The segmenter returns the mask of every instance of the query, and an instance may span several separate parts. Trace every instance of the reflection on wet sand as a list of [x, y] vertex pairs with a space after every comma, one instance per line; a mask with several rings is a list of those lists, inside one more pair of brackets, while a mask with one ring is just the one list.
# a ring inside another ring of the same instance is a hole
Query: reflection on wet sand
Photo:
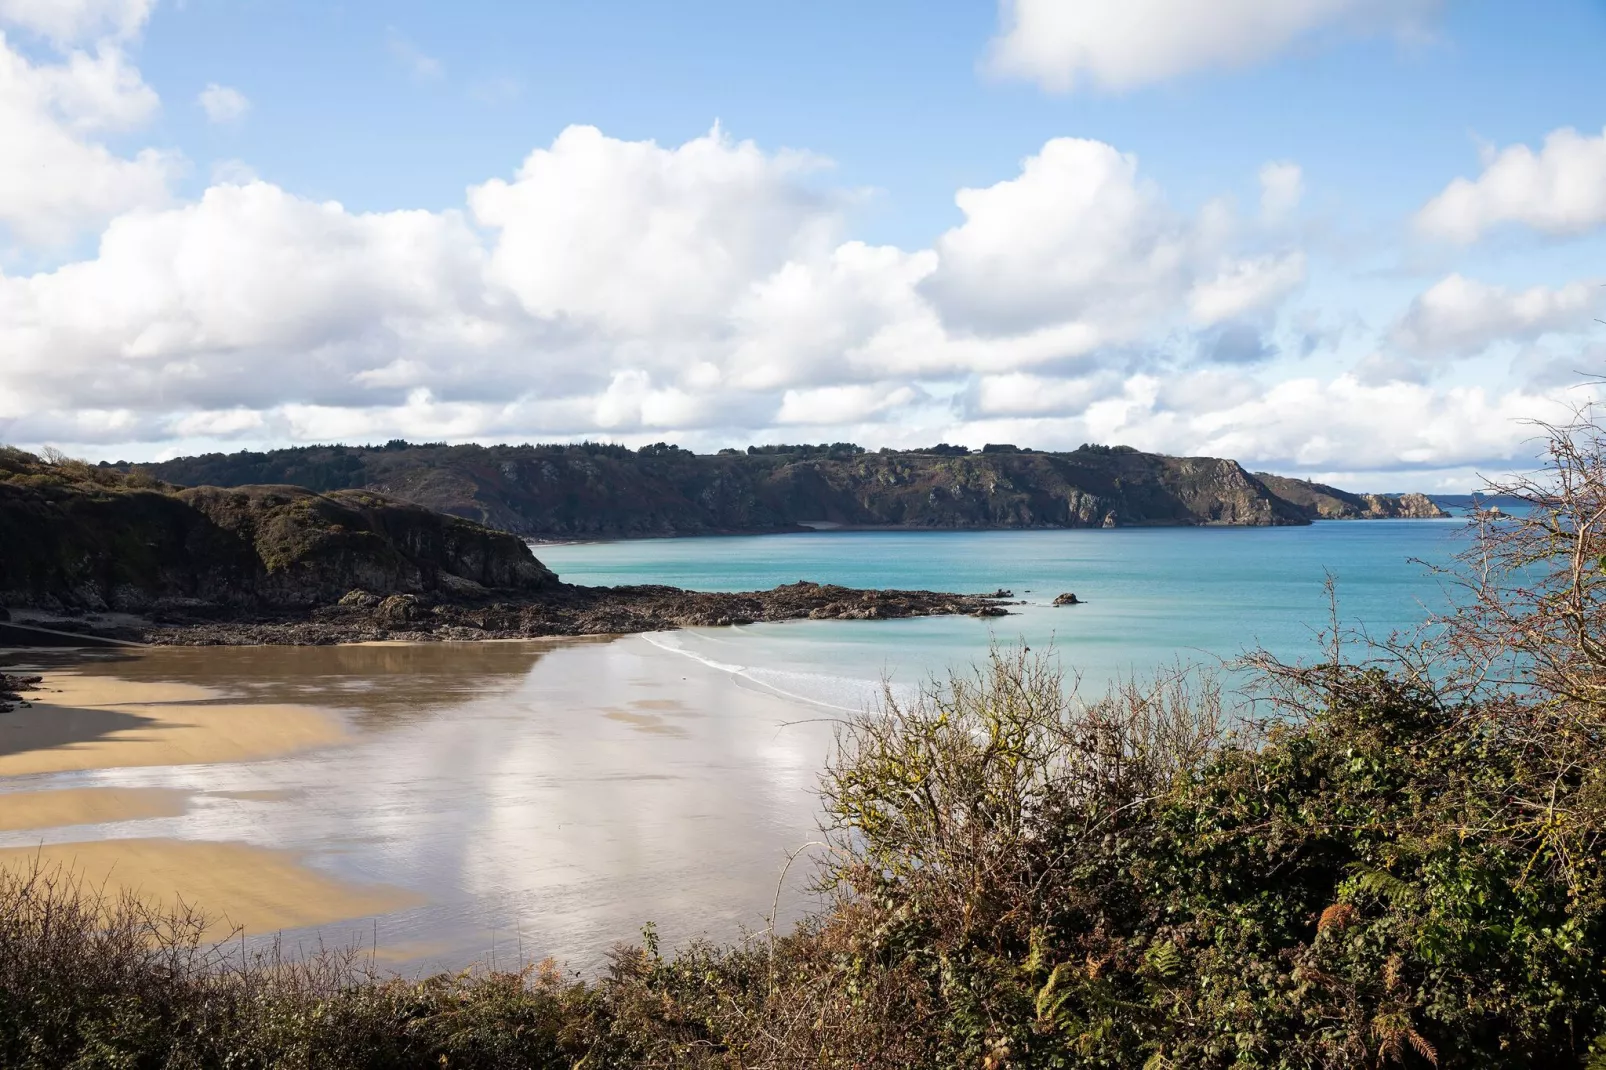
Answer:
[[558, 647], [606, 644], [608, 637], [523, 642], [377, 643], [314, 647], [251, 646], [247, 647], [177, 647], [130, 655], [129, 651], [97, 652], [72, 667], [84, 677], [106, 677], [139, 683], [184, 683], [210, 689], [218, 702], [306, 704], [345, 711], [355, 729], [373, 728], [517, 687], [539, 659]]
[[25, 873], [34, 870], [68, 872], [82, 879], [87, 888], [104, 889], [110, 897], [129, 893], [161, 907], [174, 908], [181, 904], [197, 907], [208, 920], [206, 936], [219, 939], [242, 927], [249, 935], [320, 925], [347, 919], [391, 912], [414, 904], [418, 897], [394, 888], [362, 887], [332, 879], [303, 865], [294, 854], [229, 843], [209, 843], [154, 839], [128, 839], [68, 843], [43, 847], [0, 850], [0, 868]]
[[154, 818], [181, 816], [187, 809], [188, 793], [178, 790], [155, 788], [86, 788], [0, 794], [0, 831], [52, 828]]
[[[229, 850], [205, 859], [217, 882], [192, 890], [204, 907], [239, 918], [234, 897], [250, 904], [253, 924], [323, 925], [339, 912], [310, 920], [280, 896], [314, 894], [286, 874], [348, 886], [396, 886], [420, 897], [420, 904], [377, 922], [378, 943], [415, 949], [428, 966], [455, 966], [486, 957], [496, 940], [586, 966], [652, 919], [671, 943], [703, 935], [724, 939], [764, 925], [787, 850], [813, 838], [817, 803], [812, 788], [831, 739], [817, 709], [803, 707], [638, 637], [610, 641], [179, 649], [81, 653], [31, 659], [79, 697], [73, 709], [132, 720], [90, 723], [75, 711], [36, 750], [0, 743], [0, 773], [33, 772], [24, 782], [0, 780], [0, 811], [22, 797], [18, 790], [162, 789], [185, 796], [181, 813], [108, 814], [104, 823], [0, 833], [0, 848], [37, 845], [113, 858], [131, 842]], [[253, 724], [277, 734], [289, 709], [309, 711], [346, 734], [301, 735], [293, 748], [220, 750], [217, 740]], [[797, 865], [783, 900], [782, 922], [803, 910], [808, 866]], [[263, 858], [255, 849], [272, 851], [277, 883], [249, 891]], [[376, 899], [332, 896], [345, 910], [379, 910]], [[85, 849], [92, 837], [127, 837]]]
[[323, 711], [306, 706], [252, 703], [215, 704], [219, 693], [192, 683], [127, 679], [71, 673], [47, 673], [41, 690], [29, 693], [31, 707], [17, 708], [0, 719], [0, 777], [133, 766], [159, 766], [242, 761], [280, 755], [338, 742], [345, 736], [339, 721]]

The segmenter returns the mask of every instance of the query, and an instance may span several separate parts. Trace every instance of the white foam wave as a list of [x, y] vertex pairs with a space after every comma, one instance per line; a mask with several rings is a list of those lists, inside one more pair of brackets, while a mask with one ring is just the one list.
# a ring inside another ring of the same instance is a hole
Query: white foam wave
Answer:
[[[662, 650], [687, 657], [708, 667], [740, 678], [764, 690], [788, 699], [831, 710], [855, 714], [864, 710], [863, 702], [855, 706], [844, 705], [822, 696], [822, 692], [837, 697], [874, 691], [876, 685], [849, 677], [758, 668], [716, 660], [689, 647], [680, 638], [686, 633], [642, 633], [641, 638]], [[795, 688], [806, 681], [814, 683], [813, 687]], [[780, 680], [791, 686], [782, 686]]]

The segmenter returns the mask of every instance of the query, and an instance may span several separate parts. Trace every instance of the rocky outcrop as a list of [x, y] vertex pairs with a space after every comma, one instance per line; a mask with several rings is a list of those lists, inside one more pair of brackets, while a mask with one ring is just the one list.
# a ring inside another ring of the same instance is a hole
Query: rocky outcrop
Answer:
[[157, 644], [313, 644], [392, 639], [414, 641], [495, 639], [636, 633], [694, 626], [737, 626], [766, 621], [825, 619], [873, 621], [939, 615], [1004, 616], [1008, 611], [991, 597], [926, 591], [862, 590], [802, 581], [761, 592], [697, 592], [656, 585], [598, 588], [559, 584], [513, 597], [504, 592], [476, 596], [391, 595], [382, 599], [370, 592], [353, 591], [334, 604], [305, 612], [276, 614], [236, 613], [225, 616], [174, 609], [140, 630], [139, 639]]
[[774, 447], [755, 452], [702, 455], [663, 445], [633, 451], [617, 446], [393, 446], [381, 448], [327, 447], [182, 459], [141, 469], [177, 483], [292, 483], [320, 490], [367, 488], [532, 538], [618, 537], [797, 530], [807, 527], [885, 527], [939, 529], [1108, 527], [1166, 525], [1307, 523], [1308, 512], [1280, 498], [1231, 459], [1166, 457], [1121, 447], [1088, 446], [1065, 454], [1008, 449], [978, 454], [955, 450], [866, 452], [855, 447]]
[[1052, 605], [1058, 607], [1079, 605], [1084, 603], [1072, 592], [1067, 592], [1059, 595], [1053, 600]]
[[556, 581], [520, 538], [371, 492], [316, 493], [296, 487], [175, 488], [144, 477], [69, 462], [51, 465], [15, 450], [0, 453], [0, 603], [10, 606], [144, 611], [166, 606], [203, 605], [275, 608], [306, 607], [332, 602], [356, 586], [387, 594], [494, 589], [533, 591]]
[[1451, 516], [1424, 494], [1408, 493], [1395, 495], [1381, 494], [1355, 494], [1314, 482], [1257, 472], [1254, 476], [1274, 494], [1301, 510], [1312, 519], [1436, 519]]

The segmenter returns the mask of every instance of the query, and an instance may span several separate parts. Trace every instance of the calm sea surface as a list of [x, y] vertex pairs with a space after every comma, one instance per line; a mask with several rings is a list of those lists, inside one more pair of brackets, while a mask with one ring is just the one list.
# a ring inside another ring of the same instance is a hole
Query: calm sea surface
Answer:
[[[289, 938], [376, 941], [404, 963], [457, 966], [496, 953], [595, 965], [606, 948], [653, 919], [669, 943], [763, 928], [787, 852], [810, 840], [816, 821], [815, 777], [831, 746], [830, 708], [861, 709], [885, 678], [901, 690], [984, 656], [991, 641], [1049, 646], [1095, 690], [1110, 678], [1175, 662], [1227, 659], [1258, 643], [1288, 658], [1315, 654], [1314, 632], [1327, 618], [1324, 578], [1335, 578], [1344, 622], [1380, 633], [1413, 626], [1446, 596], [1419, 560], [1446, 562], [1464, 529], [1453, 521], [1329, 522], [1301, 528], [929, 533], [852, 532], [537, 546], [537, 554], [569, 581], [591, 584], [664, 583], [707, 589], [755, 589], [803, 579], [859, 586], [1015, 592], [1017, 614], [992, 620], [941, 618], [878, 622], [805, 621], [560, 643], [423, 644], [311, 648], [165, 649], [93, 655], [11, 655], [117, 679], [198, 683], [229, 703], [300, 703], [326, 708], [347, 727], [346, 743], [267, 761], [96, 770], [0, 778], [0, 809], [8, 793], [75, 788], [162, 787], [188, 793], [183, 815], [0, 833], [0, 847], [139, 837], [239, 842], [294, 851], [309, 865], [338, 877], [410, 889], [423, 905], [395, 914]], [[782, 923], [811, 907], [797, 867], [781, 895]], [[1087, 604], [1054, 609], [1051, 599], [1072, 590]]]
[[[829, 705], [859, 708], [885, 678], [903, 689], [976, 661], [993, 641], [1055, 648], [1065, 666], [1091, 687], [1181, 661], [1213, 664], [1259, 646], [1291, 659], [1316, 653], [1316, 632], [1330, 621], [1325, 581], [1335, 580], [1343, 625], [1379, 636], [1417, 626], [1448, 594], [1428, 565], [1446, 563], [1465, 537], [1463, 521], [1320, 522], [1309, 527], [1153, 529], [998, 532], [826, 532], [790, 535], [534, 545], [535, 552], [567, 581], [585, 584], [663, 583], [708, 590], [757, 590], [802, 579], [861, 587], [917, 588], [976, 593], [1007, 589], [1025, 603], [1004, 619], [932, 618], [871, 625], [850, 621], [797, 622], [665, 633], [652, 641], [786, 694]], [[1056, 608], [1049, 604], [1061, 592], [1074, 592], [1086, 605]]]

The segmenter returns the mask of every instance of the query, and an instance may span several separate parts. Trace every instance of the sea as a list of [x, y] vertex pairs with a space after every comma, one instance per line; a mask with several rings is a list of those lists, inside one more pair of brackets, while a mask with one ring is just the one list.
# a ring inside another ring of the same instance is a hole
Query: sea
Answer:
[[[1335, 630], [1358, 656], [1366, 642], [1410, 635], [1453, 602], [1457, 589], [1451, 569], [1467, 534], [1464, 520], [1323, 521], [1307, 527], [1231, 527], [992, 531], [830, 531], [762, 536], [708, 537], [531, 545], [538, 556], [567, 582], [590, 585], [661, 583], [701, 590], [753, 591], [802, 580], [848, 586], [1007, 594], [1010, 614], [1001, 618], [935, 617], [892, 622], [810, 621], [667, 632], [648, 637], [661, 647], [787, 696], [829, 708], [857, 710], [880, 697], [885, 685], [904, 696], [979, 663], [993, 646], [1028, 646], [1055, 659], [1088, 692], [1184, 665], [1223, 671], [1245, 654], [1262, 649], [1291, 662], [1323, 655]], [[1074, 592], [1080, 604], [1055, 607], [1056, 596]]]

